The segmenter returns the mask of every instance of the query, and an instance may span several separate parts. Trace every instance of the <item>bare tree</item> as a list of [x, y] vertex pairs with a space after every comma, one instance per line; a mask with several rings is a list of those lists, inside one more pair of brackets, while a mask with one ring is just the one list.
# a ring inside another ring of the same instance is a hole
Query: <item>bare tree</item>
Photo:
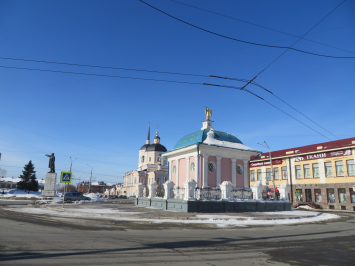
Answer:
[[6, 177], [7, 173], [7, 170], [0, 168], [0, 177]]
[[[68, 184], [65, 190], [67, 192], [77, 192], [77, 188], [73, 185], [72, 184]], [[61, 184], [58, 189], [58, 192], [64, 192], [64, 190], [65, 184]]]

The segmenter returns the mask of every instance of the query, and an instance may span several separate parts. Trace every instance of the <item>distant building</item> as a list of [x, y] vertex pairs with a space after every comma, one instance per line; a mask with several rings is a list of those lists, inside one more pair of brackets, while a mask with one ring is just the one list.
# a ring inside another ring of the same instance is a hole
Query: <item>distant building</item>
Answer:
[[163, 160], [159, 157], [159, 154], [168, 150], [164, 146], [160, 144], [160, 139], [158, 130], [156, 131], [156, 135], [154, 138], [154, 143], [150, 145], [150, 125], [148, 131], [148, 136], [146, 142], [146, 144], [142, 146], [139, 152], [138, 165], [138, 169], [127, 172], [124, 176], [124, 180], [122, 184], [116, 185], [116, 194], [119, 195], [127, 195], [125, 196], [137, 195], [136, 187], [138, 183], [143, 183], [141, 184], [147, 185], [155, 181], [162, 187], [163, 183], [167, 181], [168, 175], [167, 177], [168, 167], [167, 162]]
[[313, 203], [320, 206], [325, 209], [350, 210], [355, 210], [355, 167], [354, 163], [355, 157], [355, 138], [350, 138], [333, 141], [276, 151], [271, 152], [273, 171], [271, 174], [270, 160], [269, 153], [264, 153], [262, 157], [256, 160], [250, 161], [250, 181], [252, 186], [256, 181], [261, 181], [263, 185], [272, 188], [272, 177], [274, 177], [276, 188], [282, 183], [287, 182], [291, 188], [290, 197], [294, 204], [305, 202], [306, 203]]
[[91, 182], [91, 187], [90, 185], [89, 187], [89, 182], [85, 181], [80, 183], [77, 186], [77, 192], [87, 193], [89, 192], [89, 188], [90, 186], [90, 192], [93, 193], [98, 193], [102, 194], [107, 190], [105, 189], [110, 189], [115, 188], [115, 185], [113, 184], [102, 182]]

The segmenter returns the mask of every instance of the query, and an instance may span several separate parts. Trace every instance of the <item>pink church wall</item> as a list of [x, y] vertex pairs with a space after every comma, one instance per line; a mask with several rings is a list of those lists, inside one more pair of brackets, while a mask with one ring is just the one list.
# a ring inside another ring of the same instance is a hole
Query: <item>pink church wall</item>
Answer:
[[232, 175], [231, 168], [232, 162], [231, 164], [231, 159], [227, 158], [222, 158], [221, 161], [221, 183], [224, 183], [222, 182], [227, 181], [232, 182]]
[[186, 159], [180, 159], [179, 162], [179, 182], [178, 186], [181, 188], [185, 187], [184, 186], [183, 184], [186, 180]]
[[[212, 172], [208, 171], [208, 186], [215, 187], [216, 187], [217, 183], [216, 180], [217, 182], [217, 169], [214, 172]], [[208, 158], [208, 162], [210, 162], [211, 161], [215, 163], [216, 167], [217, 168], [217, 163], [216, 156], [209, 156]]]
[[244, 169], [245, 171], [243, 164], [243, 160], [238, 159], [236, 162], [236, 165], [240, 164], [241, 165], [243, 169], [243, 173], [240, 175], [236, 174], [236, 186], [239, 187], [244, 187]]

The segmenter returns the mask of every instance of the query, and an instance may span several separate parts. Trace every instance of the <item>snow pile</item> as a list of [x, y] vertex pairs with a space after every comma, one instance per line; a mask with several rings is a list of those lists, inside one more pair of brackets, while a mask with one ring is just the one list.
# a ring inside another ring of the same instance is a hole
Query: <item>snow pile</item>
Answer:
[[97, 194], [93, 193], [89, 193], [84, 195], [84, 196], [91, 198], [92, 203], [93, 202], [103, 202], [105, 201], [101, 199]]
[[204, 144], [213, 145], [223, 147], [238, 149], [242, 150], [253, 151], [258, 153], [258, 151], [247, 146], [243, 144], [238, 143], [234, 143], [226, 141], [222, 141], [215, 139], [215, 132], [214, 134], [212, 127], [208, 133], [207, 132], [207, 136], [206, 140], [203, 141]]
[[[308, 216], [316, 216], [320, 214], [319, 212], [313, 211], [300, 211], [296, 210], [298, 211], [286, 211], [268, 212], [260, 212], [260, 214], [271, 215], [280, 215], [297, 216], [303, 216], [301, 217]], [[312, 210], [314, 210], [313, 208]]]

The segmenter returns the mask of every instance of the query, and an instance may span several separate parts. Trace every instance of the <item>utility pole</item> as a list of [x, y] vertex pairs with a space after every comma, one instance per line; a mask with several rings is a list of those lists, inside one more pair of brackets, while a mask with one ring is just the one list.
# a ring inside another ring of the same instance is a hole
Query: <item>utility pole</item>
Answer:
[[76, 160], [78, 158], [72, 159], [72, 157], [70, 157], [71, 161], [70, 170], [69, 172], [71, 172], [72, 166], [72, 162]]
[[99, 165], [93, 166], [89, 166], [91, 165], [86, 164], [90, 167], [91, 167], [91, 171], [89, 185], [89, 189], [88, 193], [92, 192], [91, 191], [91, 185], [92, 175], [92, 171], [93, 167], [97, 167]]
[[276, 195], [275, 186], [274, 178], [273, 167], [272, 163], [271, 152], [269, 147], [267, 143], [264, 140], [265, 145], [258, 143], [256, 144], [258, 144], [267, 148], [268, 148], [269, 152], [270, 163], [271, 169], [271, 177], [273, 184], [273, 195], [274, 199], [276, 199]]

